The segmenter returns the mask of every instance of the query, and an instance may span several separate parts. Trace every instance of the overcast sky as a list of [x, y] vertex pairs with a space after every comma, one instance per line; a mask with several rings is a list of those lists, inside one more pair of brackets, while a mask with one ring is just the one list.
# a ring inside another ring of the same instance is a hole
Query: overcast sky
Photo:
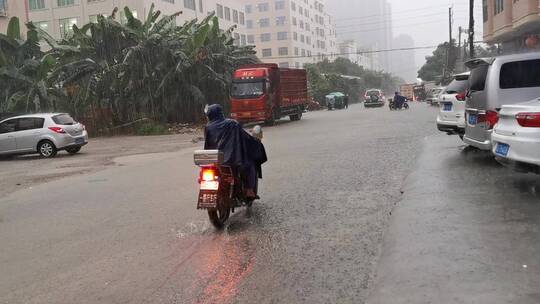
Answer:
[[[448, 40], [448, 7], [453, 6], [454, 10], [454, 36], [457, 36], [459, 25], [468, 29], [468, 22], [469, 0], [390, 0], [392, 6], [394, 25], [394, 36], [405, 34], [412, 36], [417, 47], [436, 45], [444, 40]], [[475, 0], [476, 34], [475, 40], [482, 40], [482, 0]], [[417, 58], [416, 62], [419, 67], [425, 62], [425, 56], [431, 54], [432, 50], [417, 50]]]
[[[388, 0], [392, 6], [393, 30], [394, 37], [404, 34], [411, 36], [414, 40], [416, 47], [433, 46], [448, 40], [448, 8], [453, 6], [454, 12], [454, 28], [453, 33], [455, 38], [457, 38], [459, 25], [468, 29], [469, 0]], [[367, 12], [361, 12], [353, 18], [347, 18], [343, 20], [336, 18], [338, 36], [340, 31], [353, 31], [357, 28], [359, 23], [363, 23], [370, 31], [372, 26], [374, 29], [380, 28], [380, 24], [373, 24], [374, 15]], [[477, 33], [475, 40], [482, 40], [482, 0], [475, 0], [476, 31]], [[346, 8], [349, 1], [359, 1], [357, 0], [328, 0], [327, 4], [331, 13], [343, 10], [342, 4]], [[427, 49], [423, 50], [416, 50], [416, 64], [418, 68], [424, 64], [426, 56], [431, 54], [434, 49]], [[330, 7], [330, 6], [340, 5], [340, 7]], [[379, 0], [368, 0], [371, 1], [381, 1]]]

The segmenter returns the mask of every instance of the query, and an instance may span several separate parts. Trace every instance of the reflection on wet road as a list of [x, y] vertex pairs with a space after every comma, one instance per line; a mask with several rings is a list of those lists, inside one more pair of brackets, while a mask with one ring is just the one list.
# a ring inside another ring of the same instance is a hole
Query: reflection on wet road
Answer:
[[206, 213], [196, 210], [197, 170], [192, 161], [192, 149], [172, 153], [141, 155], [116, 160], [123, 164], [101, 172], [56, 181], [0, 199], [0, 239], [3, 249], [0, 253], [0, 303], [318, 303], [362, 303], [368, 294], [387, 222], [394, 206], [401, 198], [401, 184], [413, 167], [425, 136], [436, 133], [434, 126], [435, 109], [415, 104], [409, 112], [389, 112], [387, 108], [369, 109], [354, 105], [347, 111], [308, 113], [301, 122], [285, 123], [265, 130], [265, 141], [270, 162], [265, 165], [261, 193], [262, 201], [255, 204], [251, 213], [241, 210], [234, 214], [225, 231], [217, 232], [209, 225]]

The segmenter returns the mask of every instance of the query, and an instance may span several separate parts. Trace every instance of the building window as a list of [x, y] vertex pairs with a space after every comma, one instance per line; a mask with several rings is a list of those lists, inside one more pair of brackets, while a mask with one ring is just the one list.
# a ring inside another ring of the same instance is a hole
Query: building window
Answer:
[[303, 44], [305, 41], [305, 37], [302, 33], [300, 36], [300, 40]]
[[310, 31], [310, 24], [306, 22], [305, 25], [305, 29], [308, 31]]
[[57, 5], [58, 7], [71, 6], [75, 4], [74, 1], [76, 0], [57, 0]]
[[278, 32], [277, 35], [277, 40], [287, 40], [288, 38], [287, 36], [288, 32]]
[[269, 42], [271, 39], [271, 33], [264, 33], [260, 35], [260, 38], [261, 42]]
[[238, 11], [233, 9], [233, 22], [235, 23], [239, 23], [239, 18]]
[[45, 7], [45, 0], [29, 0], [29, 9], [31, 10], [35, 10], [44, 9]]
[[253, 21], [251, 20], [247, 20], [246, 23], [246, 28], [248, 29], [252, 29], [253, 27]]
[[216, 12], [218, 17], [223, 19], [224, 15], [224, 13], [223, 6], [219, 4], [217, 4], [216, 7]]
[[225, 7], [224, 12], [224, 16], [225, 20], [226, 20], [230, 21], [231, 19], [231, 11], [229, 7]]
[[304, 29], [304, 21], [300, 20], [299, 25], [300, 28], [303, 29]]
[[300, 5], [298, 9], [298, 10], [301, 16], [302, 14], [303, 16], [303, 9]]
[[288, 54], [288, 48], [286, 47], [280, 47], [278, 50], [278, 54], [281, 56], [287, 56]]
[[192, 10], [196, 10], [195, 4], [195, 0], [184, 0], [184, 7]]
[[248, 35], [247, 38], [247, 42], [252, 44], [256, 42], [255, 41], [254, 35]]
[[247, 35], [243, 34], [241, 36], [241, 45], [244, 46], [247, 44], [246, 41], [246, 36]]
[[269, 49], [262, 49], [262, 57], [271, 57], [272, 55], [272, 49], [268, 48]]
[[279, 67], [282, 68], [289, 68], [289, 63], [287, 62], [281, 62], [280, 64], [279, 62]]
[[297, 21], [296, 17], [292, 17], [292, 25], [295, 26], [297, 25]]
[[285, 2], [284, 0], [280, 0], [275, 2], [275, 10], [281, 10], [285, 9]]
[[41, 29], [42, 30], [46, 32], [48, 32], [48, 22], [46, 21], [43, 21], [39, 22], [35, 22], [33, 23], [36, 27]]
[[269, 18], [264, 18], [259, 20], [259, 24], [261, 28], [264, 27], [268, 27], [270, 26], [270, 22]]
[[260, 3], [258, 6], [259, 12], [267, 12], [269, 9], [269, 4], [267, 3]]
[[73, 25], [77, 25], [77, 18], [65, 18], [59, 20], [60, 34], [61, 38], [66, 38], [70, 36], [73, 32]]
[[[174, 4], [174, 0], [161, 0], [167, 2]], [[88, 0], [88, 2], [96, 2], [100, 0], [98, 0]]]
[[247, 14], [251, 14], [252, 12], [252, 5], [249, 5], [249, 4], [245, 6], [245, 13]]
[[280, 16], [276, 18], [276, 25], [281, 26], [281, 25], [285, 25], [286, 21], [286, 17], [284, 16]]
[[306, 42], [307, 44], [311, 44], [311, 37], [310, 36], [306, 36]]
[[291, 9], [292, 11], [296, 11], [296, 6], [295, 2], [292, 2], [291, 0]]
[[495, 0], [494, 3], [494, 14], [497, 15], [503, 11], [504, 9], [504, 0]]
[[293, 32], [293, 39], [296, 41], [298, 41], [298, 33], [297, 32]]
[[296, 47], [294, 49], [294, 55], [298, 56], [299, 54], [299, 49], [300, 48]]
[[305, 57], [306, 55], [306, 51], [307, 50], [303, 49], [301, 51], [301, 56]]
[[243, 12], [239, 12], [239, 23], [242, 25], [246, 24], [245, 23], [245, 16]]
[[199, 10], [202, 14], [204, 12], [203, 5], [203, 0], [199, 0]]

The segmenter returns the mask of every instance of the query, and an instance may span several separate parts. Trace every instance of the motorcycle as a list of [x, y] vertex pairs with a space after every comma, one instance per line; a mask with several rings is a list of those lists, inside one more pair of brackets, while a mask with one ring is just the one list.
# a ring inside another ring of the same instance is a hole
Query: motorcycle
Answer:
[[[244, 190], [241, 173], [228, 166], [223, 165], [224, 155], [222, 151], [214, 150], [199, 150], [194, 152], [194, 161], [196, 165], [200, 167], [200, 171], [198, 180], [200, 187], [197, 208], [199, 210], [207, 210], [210, 222], [218, 229], [222, 229], [232, 213], [238, 208], [244, 207], [251, 208], [254, 201], [246, 198], [244, 194]], [[257, 140], [262, 140], [262, 127], [256, 126], [251, 133]]]
[[407, 109], [405, 110], [409, 109], [409, 107], [408, 100], [404, 100], [406, 101], [400, 106], [399, 106], [395, 103], [393, 99], [389, 101], [389, 107], [391, 111], [394, 110], [398, 110]]

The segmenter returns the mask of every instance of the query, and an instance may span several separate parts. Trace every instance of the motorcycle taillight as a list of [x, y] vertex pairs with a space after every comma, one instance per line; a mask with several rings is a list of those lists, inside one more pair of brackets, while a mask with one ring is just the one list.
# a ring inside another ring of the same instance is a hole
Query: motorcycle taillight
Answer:
[[217, 170], [215, 168], [211, 167], [201, 168], [200, 179], [201, 183], [203, 181], [207, 182], [216, 181], [218, 178]]

